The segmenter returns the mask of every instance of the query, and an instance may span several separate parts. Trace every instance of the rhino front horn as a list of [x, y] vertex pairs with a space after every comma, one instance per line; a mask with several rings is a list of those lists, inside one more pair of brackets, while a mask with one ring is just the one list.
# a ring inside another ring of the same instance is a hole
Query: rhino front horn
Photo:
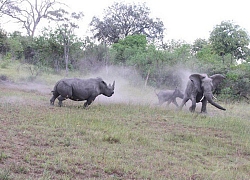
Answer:
[[115, 82], [114, 80], [112, 87], [113, 91], [115, 86]]

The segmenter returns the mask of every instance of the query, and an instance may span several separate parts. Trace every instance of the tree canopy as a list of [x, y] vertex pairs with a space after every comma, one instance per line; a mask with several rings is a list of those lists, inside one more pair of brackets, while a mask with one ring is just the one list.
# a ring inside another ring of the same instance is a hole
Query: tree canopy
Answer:
[[90, 24], [94, 37], [100, 40], [110, 44], [115, 43], [129, 35], [141, 34], [146, 36], [149, 40], [158, 40], [162, 41], [163, 37], [164, 27], [163, 22], [159, 18], [153, 19], [149, 17], [150, 13], [150, 8], [146, 7], [145, 3], [141, 4], [128, 4], [115, 2], [113, 5], [104, 11], [103, 21], [99, 18], [94, 16]]
[[[233, 23], [234, 22], [226, 21], [222, 21], [220, 25], [215, 26], [215, 27], [211, 33], [209, 39], [211, 43], [213, 50], [219, 55], [223, 57], [223, 59], [226, 54], [231, 54], [231, 64], [234, 57], [236, 60], [241, 59], [245, 59], [247, 54], [249, 50], [248, 47], [250, 40], [250, 39], [246, 31], [243, 30], [240, 26]], [[224, 63], [224, 58], [223, 61]]]

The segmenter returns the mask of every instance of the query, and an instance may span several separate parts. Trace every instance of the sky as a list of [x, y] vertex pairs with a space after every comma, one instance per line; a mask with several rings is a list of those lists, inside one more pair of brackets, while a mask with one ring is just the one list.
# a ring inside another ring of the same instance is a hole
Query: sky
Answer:
[[89, 28], [89, 24], [94, 15], [102, 19], [104, 10], [111, 6], [114, 2], [133, 3], [141, 3], [145, 2], [147, 7], [151, 10], [150, 18], [159, 18], [163, 21], [165, 29], [165, 42], [172, 39], [179, 40], [183, 40], [189, 43], [191, 43], [198, 38], [208, 39], [210, 34], [214, 27], [224, 21], [230, 20], [241, 27], [249, 34], [250, 32], [250, 13], [248, 4], [248, 0], [238, 0], [236, 1], [222, 0], [156, 0], [59, 0], [68, 5], [71, 11], [77, 12], [82, 11], [84, 16], [81, 22], [79, 22], [80, 28], [75, 32], [82, 37], [90, 35]]
[[187, 42], [192, 43], [195, 39], [199, 38], [208, 39], [211, 32], [215, 26], [220, 24], [223, 21], [229, 20], [233, 22], [238, 25], [249, 33], [250, 33], [250, 16], [249, 5], [248, 0], [239, 0], [235, 1], [223, 0], [122, 0], [102, 0], [104, 1], [96, 0], [63, 0], [68, 4], [67, 2], [69, 2], [70, 7], [76, 11], [82, 11], [85, 15], [82, 26], [87, 27], [93, 16], [97, 16], [101, 18], [103, 11], [113, 4], [114, 2], [137, 3], [141, 3], [145, 2], [147, 7], [149, 7], [151, 11], [150, 18], [160, 18], [163, 22], [166, 29], [165, 36], [165, 40], [169, 40], [173, 39], [178, 40], [183, 40]]

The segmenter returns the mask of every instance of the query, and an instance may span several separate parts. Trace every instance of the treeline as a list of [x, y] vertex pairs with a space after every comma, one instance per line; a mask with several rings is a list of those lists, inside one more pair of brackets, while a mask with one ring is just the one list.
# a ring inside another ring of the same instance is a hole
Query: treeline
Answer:
[[[250, 75], [250, 55], [249, 44], [250, 40], [247, 32], [239, 26], [230, 21], [224, 21], [214, 27], [208, 40], [202, 39], [196, 39], [192, 45], [180, 40], [163, 41], [164, 24], [158, 19], [149, 18], [150, 10], [144, 5], [132, 5], [120, 3], [115, 3], [104, 13], [104, 19], [93, 17], [90, 26], [94, 37], [79, 38], [72, 29], [77, 28], [77, 24], [70, 23], [69, 18], [56, 28], [44, 28], [40, 35], [34, 37], [34, 32], [26, 33], [29, 35], [23, 35], [18, 31], [11, 33], [5, 32], [4, 29], [0, 29], [0, 52], [2, 56], [0, 62], [1, 68], [5, 68], [7, 64], [16, 61], [32, 65], [37, 68], [31, 72], [33, 76], [37, 76], [41, 73], [52, 69], [54, 73], [65, 71], [67, 76], [68, 71], [79, 71], [83, 73], [96, 72], [105, 66], [116, 65], [114, 66], [128, 67], [139, 73], [144, 80], [146, 85], [150, 85], [159, 88], [173, 88], [177, 86], [181, 87], [183, 80], [183, 74], [192, 72], [205, 73], [212, 75], [218, 73], [225, 75], [226, 79], [222, 85], [214, 92], [222, 97], [231, 100], [237, 99], [248, 100]], [[71, 13], [73, 19], [78, 19], [81, 15]], [[57, 11], [52, 14], [59, 13], [60, 12]]]
[[[249, 92], [250, 71], [249, 56], [244, 60], [232, 60], [231, 54], [224, 55], [224, 58], [214, 52], [211, 44], [204, 40], [199, 39], [192, 44], [188, 44], [181, 41], [171, 41], [165, 44], [164, 49], [146, 41], [146, 35], [134, 35], [128, 36], [122, 40], [109, 46], [103, 43], [96, 44], [88, 38], [83, 40], [77, 38], [72, 42], [69, 53], [69, 60], [68, 65], [69, 71], [79, 71], [86, 73], [96, 72], [105, 66], [109, 66], [114, 65], [118, 66], [129, 67], [137, 71], [148, 84], [158, 88], [173, 88], [177, 86], [182, 86], [182, 73], [189, 72], [195, 72], [206, 73], [210, 75], [220, 73], [225, 75], [226, 79], [220, 88], [216, 93], [222, 94], [230, 99], [240, 95], [247, 95]], [[34, 77], [48, 68], [53, 69], [54, 73], [65, 72], [64, 46], [56, 32], [48, 31], [42, 35], [30, 40], [28, 36], [23, 36], [17, 32], [11, 34], [7, 34], [2, 30], [0, 33], [0, 51], [2, 55], [1, 64], [1, 68], [5, 67], [7, 63], [14, 61], [18, 61], [36, 66], [39, 73], [33, 73]]]

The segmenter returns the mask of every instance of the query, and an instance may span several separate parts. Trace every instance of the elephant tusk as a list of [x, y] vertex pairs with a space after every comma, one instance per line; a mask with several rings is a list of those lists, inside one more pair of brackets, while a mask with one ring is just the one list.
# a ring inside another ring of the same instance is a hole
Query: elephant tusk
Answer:
[[213, 95], [213, 97], [216, 101], [218, 99]]
[[200, 102], [204, 99], [204, 95], [203, 95], [200, 101]]

